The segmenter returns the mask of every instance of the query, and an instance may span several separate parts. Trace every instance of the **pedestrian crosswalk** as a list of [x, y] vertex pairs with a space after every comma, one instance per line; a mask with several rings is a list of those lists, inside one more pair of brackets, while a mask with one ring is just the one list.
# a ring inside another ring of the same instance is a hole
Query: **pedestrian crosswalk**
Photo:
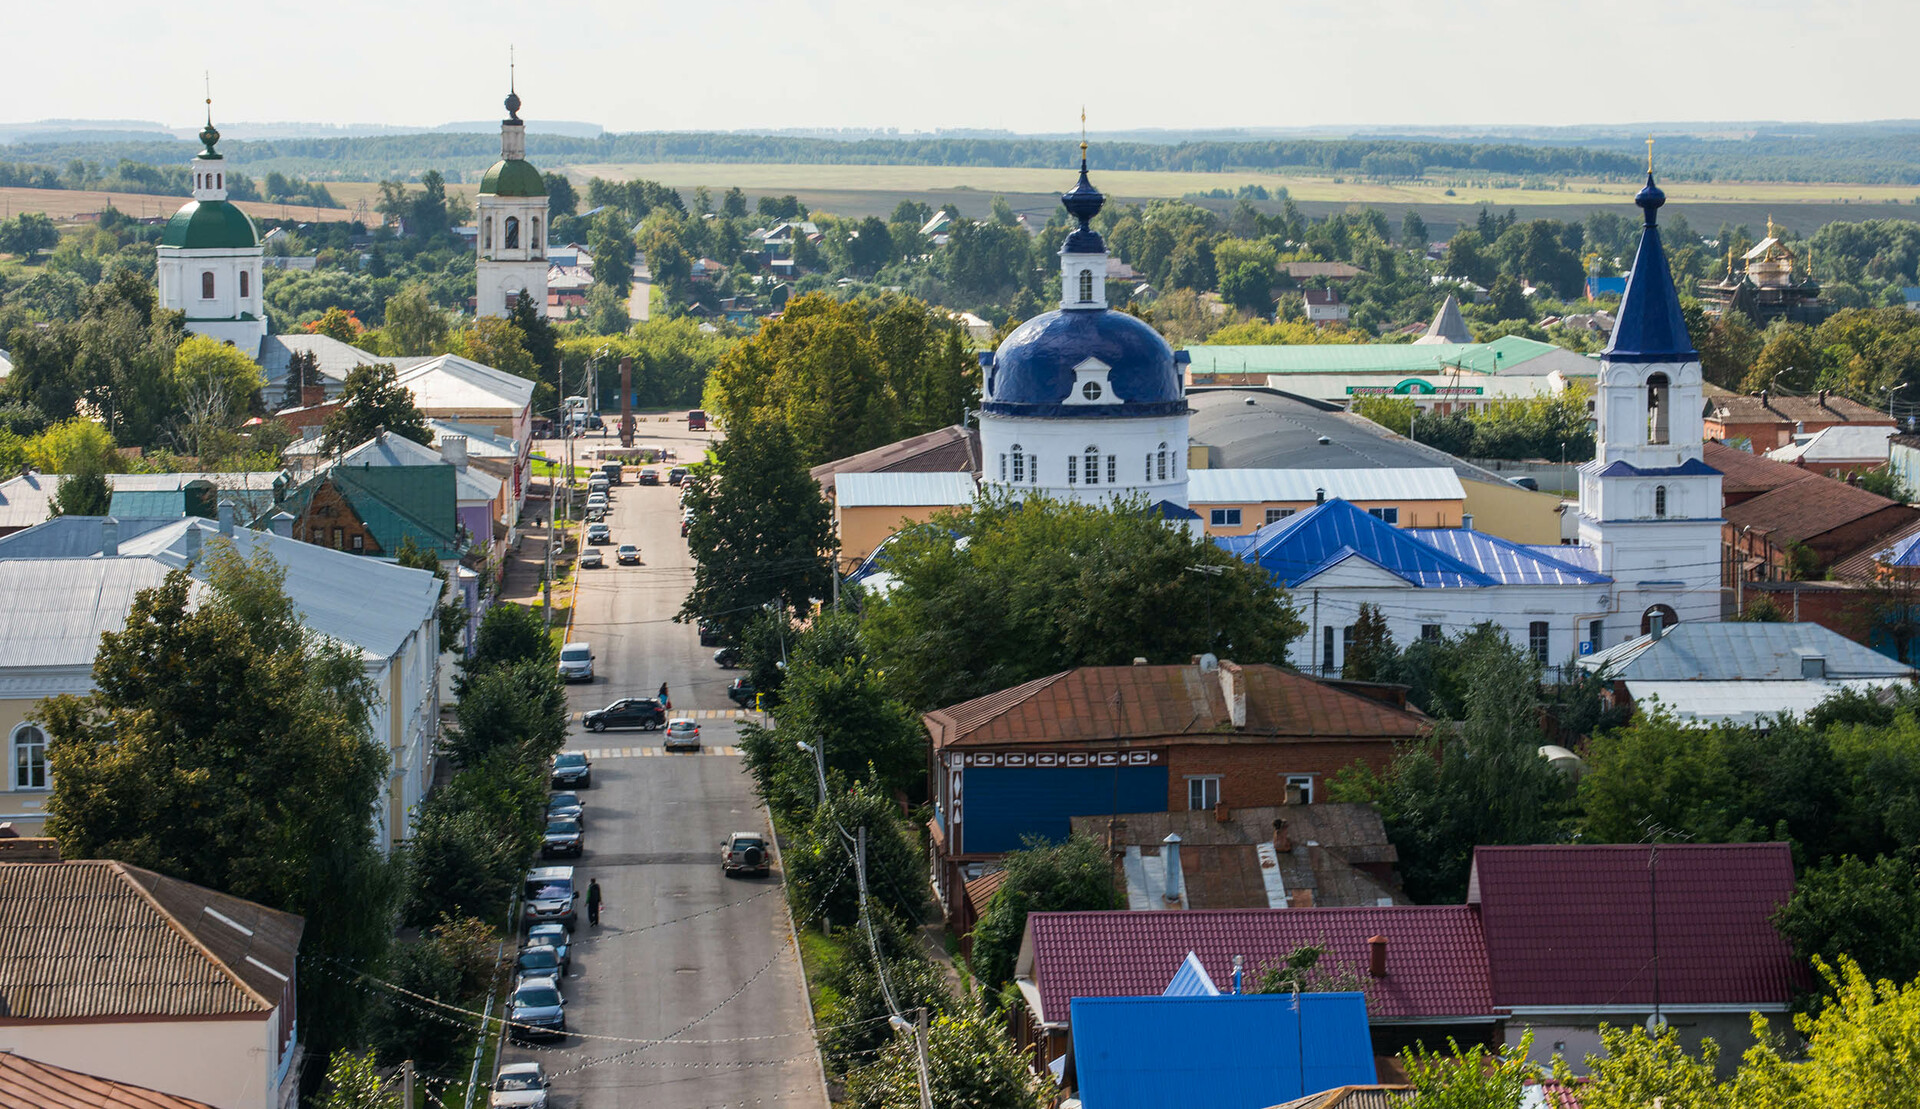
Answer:
[[[767, 714], [749, 709], [705, 709], [670, 712], [670, 718], [683, 718], [697, 720], [751, 720], [765, 723], [768, 718]], [[571, 722], [578, 723], [585, 713], [576, 712], [569, 715]]]
[[692, 752], [668, 752], [663, 747], [633, 747], [590, 748], [583, 751], [589, 760], [641, 757], [677, 757], [681, 755], [708, 755], [738, 757], [741, 752], [736, 745], [704, 746]]

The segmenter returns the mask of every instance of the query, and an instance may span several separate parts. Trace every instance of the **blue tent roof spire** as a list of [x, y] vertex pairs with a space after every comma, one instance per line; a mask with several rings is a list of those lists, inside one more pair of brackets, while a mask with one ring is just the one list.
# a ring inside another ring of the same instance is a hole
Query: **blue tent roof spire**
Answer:
[[1643, 230], [1611, 340], [1602, 357], [1615, 362], [1687, 362], [1699, 359], [1685, 322], [1657, 227], [1657, 212], [1666, 199], [1649, 168], [1646, 184], [1633, 199], [1644, 212]]

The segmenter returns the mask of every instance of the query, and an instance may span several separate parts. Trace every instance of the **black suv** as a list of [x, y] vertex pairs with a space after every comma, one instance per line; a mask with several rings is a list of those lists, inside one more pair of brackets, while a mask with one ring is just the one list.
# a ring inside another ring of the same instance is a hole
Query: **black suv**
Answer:
[[751, 707], [754, 703], [757, 692], [751, 678], [736, 678], [728, 687], [727, 694], [732, 701], [742, 707]]
[[583, 724], [589, 731], [600, 732], [610, 728], [637, 728], [649, 731], [662, 729], [667, 721], [666, 709], [658, 700], [650, 698], [630, 698], [617, 701], [603, 709], [590, 711], [583, 716]]
[[721, 645], [721, 630], [710, 621], [703, 619], [698, 622], [699, 638], [700, 645], [704, 647], [716, 647]]

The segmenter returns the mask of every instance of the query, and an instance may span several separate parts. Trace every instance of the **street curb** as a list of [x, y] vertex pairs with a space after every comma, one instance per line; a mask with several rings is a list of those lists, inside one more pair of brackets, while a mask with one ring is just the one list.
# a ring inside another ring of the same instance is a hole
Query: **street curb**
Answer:
[[801, 976], [804, 1007], [824, 1104], [832, 1106], [831, 1088], [828, 1083], [813, 1013], [809, 982], [804, 959], [801, 953], [791, 902], [787, 896], [788, 874], [777, 830], [773, 824], [770, 811], [762, 810], [768, 833], [768, 841], [782, 874], [782, 894], [781, 901], [789, 932], [789, 939]]

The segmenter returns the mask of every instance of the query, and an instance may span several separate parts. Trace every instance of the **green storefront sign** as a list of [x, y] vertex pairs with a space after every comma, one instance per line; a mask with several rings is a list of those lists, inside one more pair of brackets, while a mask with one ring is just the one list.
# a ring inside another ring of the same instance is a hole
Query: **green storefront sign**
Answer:
[[1349, 395], [1481, 395], [1485, 390], [1481, 387], [1449, 385], [1437, 386], [1423, 379], [1407, 378], [1392, 386], [1347, 386], [1345, 392]]

